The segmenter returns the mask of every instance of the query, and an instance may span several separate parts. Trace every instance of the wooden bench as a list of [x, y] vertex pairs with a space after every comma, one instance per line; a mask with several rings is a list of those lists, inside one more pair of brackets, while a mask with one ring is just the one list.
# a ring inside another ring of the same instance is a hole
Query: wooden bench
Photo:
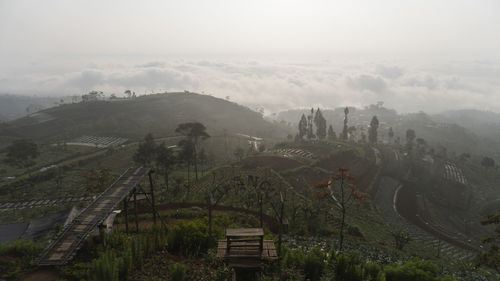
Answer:
[[[242, 228], [238, 229], [226, 229], [226, 254], [229, 256], [237, 255], [238, 256], [261, 256], [263, 249], [263, 244], [264, 232], [262, 228]], [[234, 248], [239, 248], [237, 251], [233, 251]]]

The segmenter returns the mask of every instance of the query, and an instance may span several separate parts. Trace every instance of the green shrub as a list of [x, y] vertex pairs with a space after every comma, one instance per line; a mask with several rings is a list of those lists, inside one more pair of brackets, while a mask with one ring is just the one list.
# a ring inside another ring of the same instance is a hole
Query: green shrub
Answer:
[[130, 272], [133, 267], [133, 264], [132, 251], [129, 243], [127, 243], [127, 247], [124, 250], [120, 255], [121, 255], [118, 262], [118, 268], [119, 280], [127, 280]]
[[362, 233], [361, 232], [357, 226], [349, 226], [351, 225], [347, 226], [347, 233], [352, 236], [359, 237], [363, 237]]
[[89, 273], [89, 279], [93, 281], [119, 281], [119, 276], [118, 263], [115, 255], [113, 251], [108, 250], [98, 258], [93, 260]]
[[126, 233], [118, 231], [113, 231], [109, 234], [104, 234], [103, 237], [104, 238], [106, 247], [116, 249], [121, 249], [127, 242], [129, 237]]
[[325, 267], [325, 263], [324, 262], [325, 258], [325, 254], [318, 248], [314, 248], [306, 254], [304, 258], [304, 268], [303, 266], [305, 276], [311, 280], [312, 281], [320, 280], [320, 278], [322, 274]]
[[186, 268], [184, 264], [178, 263], [174, 263], [169, 266], [170, 279], [173, 281], [180, 281], [184, 280], [186, 273]]
[[0, 259], [0, 277], [1, 279], [10, 280], [14, 280], [18, 279], [20, 273], [21, 273], [22, 269], [21, 264], [17, 263], [16, 262], [15, 260], [7, 259]]
[[362, 262], [357, 253], [344, 253], [338, 254], [335, 258], [334, 270], [336, 279], [334, 280], [351, 281], [357, 281], [361, 279], [361, 271], [362, 273], [361, 266]]
[[435, 281], [454, 280], [449, 277], [439, 277], [439, 268], [434, 264], [430, 262], [426, 261], [412, 261], [406, 263], [402, 265], [393, 265], [386, 267], [385, 272], [387, 281], [398, 281], [402, 280], [409, 281]]
[[170, 252], [172, 252], [189, 256], [198, 256], [206, 253], [209, 248], [210, 243], [210, 239], [208, 235], [208, 229], [206, 225], [199, 221], [192, 222], [182, 222], [175, 226], [171, 228], [168, 237], [168, 248]]
[[370, 281], [378, 281], [385, 280], [385, 277], [382, 271], [380, 266], [378, 264], [367, 262], [369, 263], [364, 264], [363, 269], [363, 273], [365, 280]]
[[130, 245], [129, 245], [134, 266], [139, 269], [142, 268], [144, 261], [144, 252], [142, 247], [143, 241], [144, 240], [142, 236], [136, 236], [130, 241]]
[[300, 250], [286, 250], [286, 252], [283, 259], [283, 264], [286, 268], [290, 268], [294, 266], [298, 267], [299, 268], [304, 268], [304, 264], [305, 256], [304, 252]]
[[38, 244], [31, 240], [17, 240], [11, 243], [0, 243], [0, 255], [6, 255], [16, 257], [21, 257], [31, 259], [35, 257], [40, 253], [43, 248], [42, 245]]
[[165, 228], [154, 225], [153, 228], [153, 235], [154, 249], [155, 251], [162, 250], [167, 246], [167, 233]]
[[41, 244], [36, 243], [31, 240], [18, 240], [11, 243], [0, 243], [0, 256], [5, 256], [0, 258], [0, 279], [13, 280], [17, 280], [20, 273], [29, 267], [32, 262], [39, 254], [43, 249]]
[[61, 267], [60, 273], [63, 280], [86, 280], [88, 276], [87, 272], [89, 271], [89, 264], [85, 262], [78, 262], [73, 264], [66, 266]]

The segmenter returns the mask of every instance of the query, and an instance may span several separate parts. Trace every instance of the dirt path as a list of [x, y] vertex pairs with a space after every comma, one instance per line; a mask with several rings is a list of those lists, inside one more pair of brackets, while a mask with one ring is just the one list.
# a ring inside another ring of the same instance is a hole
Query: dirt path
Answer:
[[53, 281], [60, 280], [60, 277], [58, 272], [54, 270], [53, 270], [40, 269], [33, 272], [27, 274], [20, 278], [20, 281]]

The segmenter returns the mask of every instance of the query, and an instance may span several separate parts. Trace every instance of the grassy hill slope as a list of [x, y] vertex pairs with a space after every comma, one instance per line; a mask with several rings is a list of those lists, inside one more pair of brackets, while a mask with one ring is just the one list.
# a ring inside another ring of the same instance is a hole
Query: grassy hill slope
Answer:
[[0, 142], [6, 142], [13, 138], [28, 138], [38, 141], [54, 141], [68, 139], [87, 134], [91, 135], [118, 136], [135, 139], [143, 137], [146, 133], [151, 132], [158, 136], [172, 135], [175, 129], [179, 123], [194, 121], [202, 122], [211, 134], [222, 134], [225, 129], [228, 133], [235, 132], [269, 138], [286, 136], [286, 132], [263, 119], [261, 115], [247, 108], [228, 101], [209, 96], [190, 93], [169, 93], [144, 96], [129, 100], [105, 101], [71, 104], [67, 104], [45, 110], [39, 113], [25, 117], [0, 125]]

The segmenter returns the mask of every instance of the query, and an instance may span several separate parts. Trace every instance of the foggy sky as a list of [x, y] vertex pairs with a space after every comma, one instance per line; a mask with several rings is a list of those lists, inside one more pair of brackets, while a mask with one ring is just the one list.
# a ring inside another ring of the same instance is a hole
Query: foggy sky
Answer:
[[474, 108], [500, 111], [500, 2], [496, 1], [224, 1], [16, 1], [0, 0], [0, 93], [34, 95], [80, 95], [92, 89], [119, 94], [129, 88], [139, 93], [166, 90], [188, 90], [208, 93], [220, 97], [230, 96], [232, 100], [251, 106], [263, 106], [272, 111], [295, 107], [321, 106], [332, 107], [349, 104], [361, 106], [381, 100], [400, 111], [435, 111], [454, 108]]

